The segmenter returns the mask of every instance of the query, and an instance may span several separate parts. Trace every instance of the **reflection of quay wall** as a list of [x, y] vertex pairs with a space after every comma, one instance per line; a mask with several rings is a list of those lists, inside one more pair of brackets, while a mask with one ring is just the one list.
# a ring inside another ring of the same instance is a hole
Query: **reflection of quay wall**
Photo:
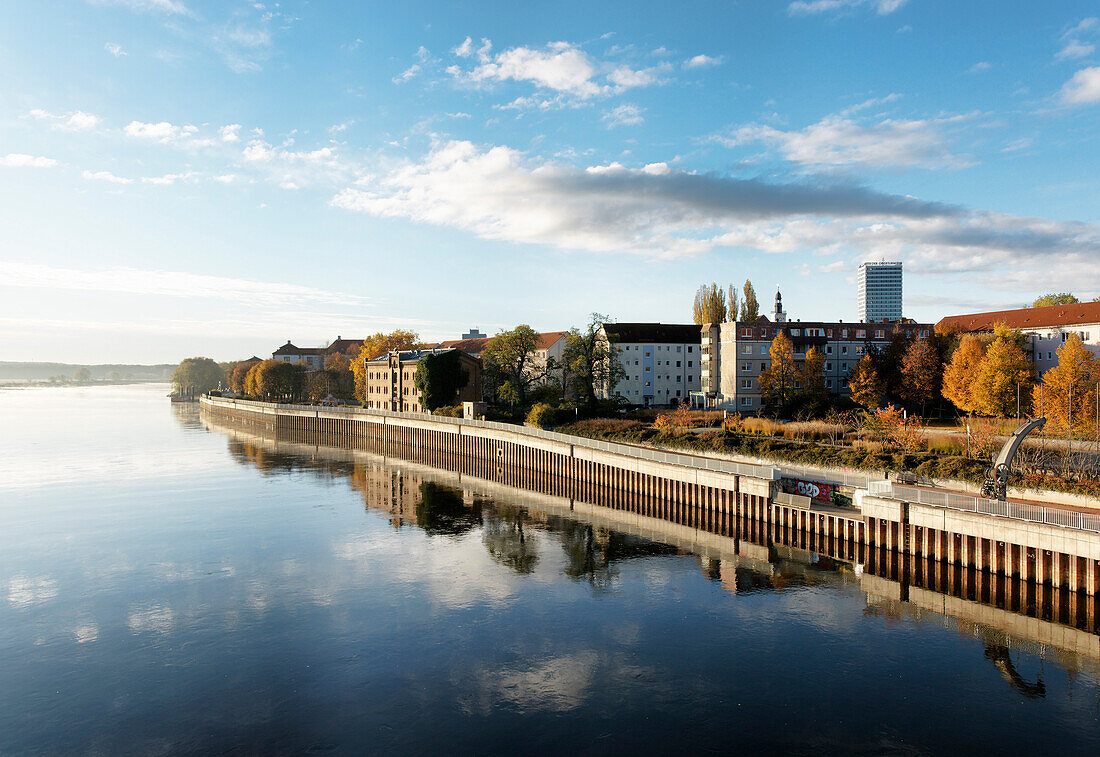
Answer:
[[807, 533], [817, 543], [841, 543], [850, 560], [857, 554], [854, 545], [911, 553], [1094, 594], [1100, 589], [1100, 534], [882, 499], [857, 491], [860, 510], [813, 505], [808, 498], [779, 492], [779, 471], [774, 468], [581, 438], [510, 425], [367, 409], [280, 405], [203, 397], [202, 408], [206, 415], [262, 432], [318, 434], [336, 444], [365, 445], [387, 456], [414, 457], [433, 466], [473, 473], [475, 466], [493, 465], [508, 473], [503, 482], [526, 488], [546, 487], [546, 493], [688, 525], [728, 531], [733, 520], [744, 520], [751, 532], [790, 529]]
[[[421, 482], [443, 483], [460, 490], [467, 505], [482, 497], [523, 506], [533, 513], [570, 518], [594, 526], [668, 544], [707, 561], [717, 561], [723, 585], [736, 592], [735, 570], [747, 570], [775, 582], [796, 574], [833, 582], [856, 581], [851, 564], [864, 566], [857, 582], [870, 603], [914, 615], [930, 612], [968, 624], [1006, 634], [1005, 646], [1043, 653], [1052, 650], [1063, 656], [1066, 665], [1076, 669], [1100, 666], [1100, 627], [1097, 623], [1100, 598], [909, 554], [899, 554], [849, 541], [838, 531], [828, 534], [797, 529], [792, 518], [781, 527], [744, 517], [727, 520], [696, 517], [673, 523], [667, 516], [647, 515], [629, 507], [614, 490], [596, 489], [591, 502], [549, 491], [556, 489], [549, 477], [525, 478], [520, 471], [501, 465], [462, 465], [456, 470], [408, 459], [409, 449], [394, 457], [355, 447], [334, 446], [337, 440], [309, 432], [258, 433], [215, 421], [210, 426], [271, 452], [342, 463], [349, 474], [377, 484], [354, 487], [363, 493], [366, 506], [388, 513], [393, 524], [414, 523]], [[773, 518], [781, 508], [769, 508]]]

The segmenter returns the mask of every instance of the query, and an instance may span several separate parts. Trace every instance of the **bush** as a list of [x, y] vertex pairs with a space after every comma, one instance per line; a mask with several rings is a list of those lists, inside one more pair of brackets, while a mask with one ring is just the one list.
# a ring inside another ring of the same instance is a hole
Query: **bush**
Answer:
[[433, 409], [432, 414], [437, 416], [457, 418], [462, 418], [464, 414], [462, 404], [459, 404], [451, 406], [444, 406]]
[[596, 418], [578, 421], [567, 428], [583, 432], [608, 433], [627, 433], [644, 429], [646, 424], [638, 420], [609, 418]]
[[544, 429], [554, 426], [557, 419], [558, 412], [556, 408], [546, 403], [537, 403], [531, 409], [526, 417], [526, 423], [537, 428]]

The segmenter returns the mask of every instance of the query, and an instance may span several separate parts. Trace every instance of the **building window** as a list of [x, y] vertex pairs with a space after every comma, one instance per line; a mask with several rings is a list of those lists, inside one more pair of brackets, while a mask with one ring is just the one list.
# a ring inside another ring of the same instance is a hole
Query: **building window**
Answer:
[[651, 355], [650, 351], [646, 351], [644, 356], [646, 357], [650, 357]]
[[742, 346], [742, 350], [743, 354], [751, 354], [752, 352], [752, 346], [747, 344]]
[[682, 346], [677, 346], [677, 353], [681, 353], [682, 351]]
[[747, 362], [742, 365], [742, 370], [745, 371], [751, 371], [752, 369], [752, 364], [751, 362]]
[[676, 382], [679, 383], [681, 382], [681, 377], [682, 376], [678, 375], [676, 377]]
[[742, 397], [741, 400], [741, 406], [751, 406], [753, 403], [753, 398], [749, 397]]
[[828, 371], [832, 370], [832, 363], [828, 361], [825, 364], [825, 370]]
[[842, 345], [841, 348], [841, 354], [848, 354], [848, 346], [846, 345]]
[[791, 329], [790, 332], [791, 336], [800, 336], [801, 332], [800, 329]]
[[690, 375], [688, 375], [687, 380], [688, 383], [690, 383], [693, 381], [693, 377]]
[[693, 361], [687, 361], [687, 367], [690, 368], [693, 366]]
[[832, 350], [832, 345], [826, 345], [826, 354], [832, 354], [833, 348]]
[[866, 338], [866, 330], [862, 329], [860, 329], [856, 331], [856, 337], [857, 339], [861, 339]]
[[693, 351], [693, 346], [688, 346], [688, 353], [692, 353]]
[[675, 393], [676, 397], [681, 397], [681, 390], [677, 389]]
[[843, 338], [847, 338], [848, 336], [848, 330], [846, 329], [842, 329], [841, 332], [841, 337]]

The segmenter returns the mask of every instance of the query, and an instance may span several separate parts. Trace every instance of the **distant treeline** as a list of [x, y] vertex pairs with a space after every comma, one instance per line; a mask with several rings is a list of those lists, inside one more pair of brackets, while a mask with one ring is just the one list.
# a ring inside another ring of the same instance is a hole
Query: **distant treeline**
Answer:
[[86, 371], [90, 380], [169, 380], [176, 366], [171, 364], [142, 365], [128, 364], [110, 364], [88, 365], [45, 362], [8, 362], [0, 361], [0, 380], [46, 381], [53, 377], [61, 376], [67, 379], [73, 379], [78, 371]]

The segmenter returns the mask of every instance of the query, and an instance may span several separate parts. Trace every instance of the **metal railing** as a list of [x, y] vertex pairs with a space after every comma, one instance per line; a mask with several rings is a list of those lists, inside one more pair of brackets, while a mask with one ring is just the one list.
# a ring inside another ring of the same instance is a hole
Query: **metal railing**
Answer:
[[874, 481], [868, 487], [869, 494], [942, 508], [979, 513], [994, 516], [1100, 533], [1100, 515], [1022, 503], [1006, 502], [946, 491], [935, 491], [921, 488], [900, 485], [890, 481]]
[[560, 433], [506, 423], [355, 407], [323, 407], [311, 405], [282, 404], [204, 396], [201, 402], [215, 406], [247, 409], [275, 414], [279, 411], [302, 412], [328, 417], [351, 416], [368, 416], [406, 420], [414, 420], [463, 427], [490, 429], [518, 435], [532, 437], [574, 446], [660, 463], [769, 480], [781, 479], [781, 470], [773, 467], [684, 454]]

